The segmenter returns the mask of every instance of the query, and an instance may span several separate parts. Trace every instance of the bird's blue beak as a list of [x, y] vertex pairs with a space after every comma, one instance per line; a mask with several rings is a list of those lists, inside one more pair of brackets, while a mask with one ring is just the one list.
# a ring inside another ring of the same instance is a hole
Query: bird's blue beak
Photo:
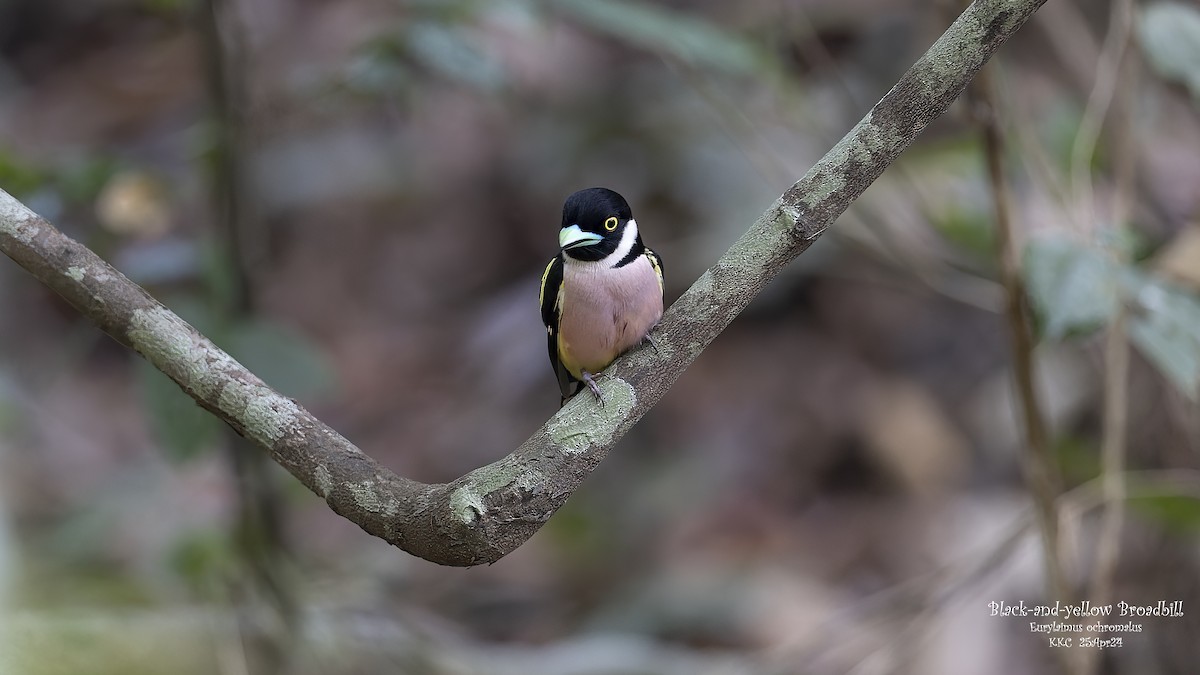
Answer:
[[598, 234], [583, 231], [576, 223], [560, 230], [559, 239], [561, 249], [567, 249], [590, 245], [598, 243], [603, 240], [602, 236]]

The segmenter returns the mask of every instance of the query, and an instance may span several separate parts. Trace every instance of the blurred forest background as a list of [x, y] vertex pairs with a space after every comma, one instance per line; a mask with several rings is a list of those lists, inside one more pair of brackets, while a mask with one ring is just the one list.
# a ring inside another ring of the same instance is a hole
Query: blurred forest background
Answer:
[[[1058, 672], [1054, 654], [1023, 620], [988, 617], [987, 602], [1043, 599], [1042, 567], [1020, 466], [1024, 427], [1017, 410], [980, 116], [961, 100], [718, 339], [537, 536], [497, 565], [448, 569], [411, 557], [358, 530], [6, 259], [0, 275], [0, 672], [25, 674], [256, 673], [546, 674], [863, 673], [981, 674]], [[0, 186], [114, 264], [272, 383], [396, 472], [422, 481], [446, 481], [510, 452], [558, 408], [536, 304], [538, 276], [555, 249], [562, 200], [574, 189], [603, 184], [627, 196], [648, 243], [665, 257], [670, 301], [879, 99], [962, 9], [956, 2], [857, 0], [651, 2], [647, 0], [0, 0]], [[1051, 0], [988, 66], [1024, 279], [1036, 308], [1038, 393], [1065, 488], [1085, 486], [1100, 474], [1106, 387], [1127, 397], [1130, 494], [1112, 596], [1132, 603], [1184, 599], [1186, 617], [1149, 620], [1100, 660], [1101, 673], [1192, 673], [1200, 658], [1200, 479], [1200, 336], [1200, 14], [1194, 4], [1134, 2], [1132, 17], [1104, 2]], [[1068, 568], [1080, 589], [1094, 565], [1095, 498], [1063, 512]], [[1131, 344], [1127, 377], [1105, 377], [1105, 345], [1114, 333]], [[1131, 18], [1132, 42], [1116, 28]]]

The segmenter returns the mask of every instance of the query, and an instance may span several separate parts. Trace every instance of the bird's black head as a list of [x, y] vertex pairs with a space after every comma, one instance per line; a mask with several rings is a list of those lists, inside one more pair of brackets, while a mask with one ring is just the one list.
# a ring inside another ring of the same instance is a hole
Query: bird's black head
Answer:
[[631, 234], [640, 244], [640, 235], [637, 234], [630, 207], [624, 198], [616, 192], [605, 188], [590, 188], [575, 192], [567, 198], [563, 210], [563, 217], [559, 237], [561, 250], [568, 256], [579, 261], [598, 261], [616, 253], [621, 246], [627, 227], [635, 229]]

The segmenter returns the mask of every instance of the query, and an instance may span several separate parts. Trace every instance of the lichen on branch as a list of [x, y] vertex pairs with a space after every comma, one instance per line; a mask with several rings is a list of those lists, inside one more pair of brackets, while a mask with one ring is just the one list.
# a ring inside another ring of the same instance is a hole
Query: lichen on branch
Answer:
[[0, 189], [0, 249], [115, 339], [140, 353], [201, 405], [259, 446], [341, 515], [405, 551], [440, 564], [463, 566], [494, 562], [523, 543], [547, 521], [630, 428], [657, 403], [685, 369], [789, 262], [805, 251], [938, 115], [942, 115], [989, 58], [1046, 0], [976, 0], [851, 131], [773, 204], [666, 312], [655, 333], [656, 347], [642, 346], [614, 362], [599, 381], [609, 405], [602, 408], [589, 396], [576, 396], [515, 451], [448, 484], [425, 484], [393, 474], [292, 400], [276, 392], [213, 343], [84, 246], [66, 236]]

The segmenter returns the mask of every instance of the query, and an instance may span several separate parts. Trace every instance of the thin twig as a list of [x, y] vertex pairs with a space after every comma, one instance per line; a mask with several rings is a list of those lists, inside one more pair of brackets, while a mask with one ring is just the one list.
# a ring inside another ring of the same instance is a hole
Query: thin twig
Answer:
[[[1017, 396], [1022, 413], [1025, 441], [1021, 454], [1021, 463], [1027, 487], [1034, 502], [1034, 511], [1042, 544], [1041, 548], [1048, 595], [1055, 600], [1070, 602], [1070, 595], [1061, 551], [1060, 524], [1057, 501], [1061, 491], [1061, 483], [1049, 445], [1049, 437], [1036, 386], [1033, 331], [1029, 317], [1028, 298], [1020, 278], [1019, 256], [1014, 238], [1011, 211], [1012, 198], [1004, 166], [1004, 135], [997, 118], [996, 98], [988, 69], [984, 69], [969, 89], [973, 113], [981, 129], [993, 207], [1001, 280], [1006, 292], [1006, 316], [1013, 356], [1013, 370]], [[1068, 651], [1057, 654], [1067, 672], [1079, 672], [1077, 662]]]
[[1119, 559], [1121, 530], [1123, 525], [1126, 489], [1124, 478], [1128, 399], [1129, 344], [1126, 334], [1127, 313], [1121, 308], [1108, 328], [1105, 347], [1104, 421], [1101, 454], [1105, 505], [1095, 556], [1095, 565], [1089, 599], [1098, 604], [1104, 604], [1112, 594], [1114, 575]]
[[[860, 203], [855, 210], [842, 216], [840, 228], [832, 233], [837, 241], [848, 244], [886, 264], [904, 270], [928, 289], [949, 299], [989, 312], [1001, 312], [1001, 289], [987, 278], [961, 270], [944, 260], [935, 260], [936, 251], [914, 251], [896, 236], [885, 217], [869, 206]], [[770, 184], [775, 177], [788, 175], [794, 162], [789, 161], [746, 112], [744, 102], [734, 100], [723, 92], [708, 86], [700, 73], [663, 55], [661, 62], [686, 84], [713, 110], [725, 133], [761, 177]], [[804, 33], [796, 42], [806, 58], [816, 63], [821, 71], [832, 74], [847, 109], [859, 109], [866, 105], [855, 91], [834, 57], [818, 39], [816, 28], [805, 10], [782, 5], [779, 10], [788, 12]], [[914, 202], [924, 224], [935, 220], [931, 200], [926, 197], [920, 183], [902, 163], [892, 169], [895, 178]], [[793, 94], [800, 89], [783, 69], [778, 69], [780, 94]], [[761, 152], [752, 152], [739, 141], [744, 135], [750, 137]], [[810, 129], [822, 139], [828, 134]]]
[[1092, 89], [1072, 147], [1071, 160], [1071, 183], [1076, 202], [1082, 209], [1082, 224], [1084, 232], [1093, 232], [1097, 222], [1094, 205], [1094, 191], [1091, 176], [1091, 166], [1099, 136], [1116, 90], [1121, 70], [1121, 64], [1132, 34], [1133, 5], [1131, 0], [1114, 0], [1110, 20], [1111, 28], [1100, 57], [1095, 83]]
[[[1125, 470], [1120, 478], [1126, 487], [1124, 500], [1186, 496], [1200, 501], [1200, 471], [1191, 469], [1177, 469]], [[1087, 513], [1105, 505], [1106, 497], [1104, 482], [1105, 478], [1101, 476], [1072, 489], [1061, 496], [1060, 503], [1064, 520], [1080, 521]]]
[[1063, 173], [1049, 154], [1045, 143], [1039, 135], [1037, 123], [1032, 115], [1009, 95], [1013, 90], [1005, 73], [997, 73], [995, 80], [996, 92], [1000, 100], [1014, 101], [1007, 109], [1010, 122], [1008, 128], [1012, 130], [1012, 141], [1016, 146], [1017, 154], [1021, 159], [1020, 165], [1028, 175], [1030, 180], [1044, 190], [1050, 199], [1055, 199], [1065, 207], [1070, 201], [1070, 190]]
[[[205, 0], [198, 5], [197, 23], [201, 34], [213, 140], [210, 176], [212, 201], [221, 242], [230, 264], [231, 297], [215, 297], [219, 318], [230, 323], [243, 322], [255, 313], [255, 281], [268, 271], [260, 261], [254, 265], [247, 245], [258, 239], [262, 229], [255, 192], [250, 176], [252, 145], [250, 134], [247, 42], [235, 0]], [[260, 671], [284, 672], [298, 615], [293, 591], [287, 577], [288, 546], [283, 522], [283, 487], [268, 458], [244, 438], [227, 428], [225, 450], [237, 493], [237, 513], [232, 532], [243, 580], [252, 592], [261, 592], [276, 613], [276, 631], [263, 630], [242, 636], [250, 645]]]
[[[1076, 2], [1055, 2], [1039, 13], [1034, 25], [1046, 34], [1048, 44], [1058, 55], [1075, 87], [1082, 92], [1088, 92], [1089, 99], [1096, 85], [1096, 65], [1104, 60], [1104, 47], [1093, 35], [1089, 27], [1090, 22]], [[1131, 184], [1139, 188], [1136, 193], [1131, 190], [1127, 196], [1141, 209], [1150, 213], [1159, 223], [1171, 223], [1178, 220], [1177, 214], [1153, 197], [1154, 191], [1149, 183], [1149, 172], [1142, 171], [1131, 177]], [[1128, 151], [1132, 158], [1129, 162], [1130, 171], [1148, 161], [1149, 149], [1132, 145]], [[1032, 144], [1022, 149], [1024, 154], [1043, 154], [1038, 144]], [[1119, 100], [1124, 90], [1118, 90], [1115, 94]], [[1063, 204], [1070, 202], [1064, 198]], [[1110, 26], [1114, 19], [1110, 17]]]
[[[1124, 520], [1127, 487], [1124, 480], [1128, 406], [1129, 342], [1126, 334], [1127, 310], [1122, 300], [1107, 330], [1105, 345], [1104, 417], [1101, 453], [1103, 490], [1105, 502], [1095, 556], [1095, 564], [1089, 598], [1099, 605], [1105, 604], [1113, 597], [1114, 579], [1119, 560], [1121, 532]], [[1111, 11], [1110, 28], [1101, 59], [1095, 88], [1084, 117], [1099, 128], [1108, 112], [1108, 102], [1115, 95], [1114, 123], [1111, 132], [1115, 179], [1111, 210], [1112, 228], [1124, 227], [1129, 218], [1135, 159], [1132, 138], [1132, 94], [1130, 46], [1132, 40], [1134, 7], [1132, 0], [1114, 0]], [[1081, 138], [1085, 130], [1082, 125], [1075, 144], [1073, 176], [1084, 175], [1083, 164], [1091, 165], [1096, 139]], [[1096, 672], [1101, 662], [1098, 653], [1090, 651], [1083, 656], [1086, 672]], [[1119, 245], [1111, 245], [1110, 249], [1117, 262], [1123, 262], [1126, 256]], [[1092, 198], [1089, 179], [1087, 193], [1081, 197]], [[1118, 90], [1117, 83], [1123, 80], [1125, 85]], [[1091, 143], [1082, 149], [1085, 141]]]

